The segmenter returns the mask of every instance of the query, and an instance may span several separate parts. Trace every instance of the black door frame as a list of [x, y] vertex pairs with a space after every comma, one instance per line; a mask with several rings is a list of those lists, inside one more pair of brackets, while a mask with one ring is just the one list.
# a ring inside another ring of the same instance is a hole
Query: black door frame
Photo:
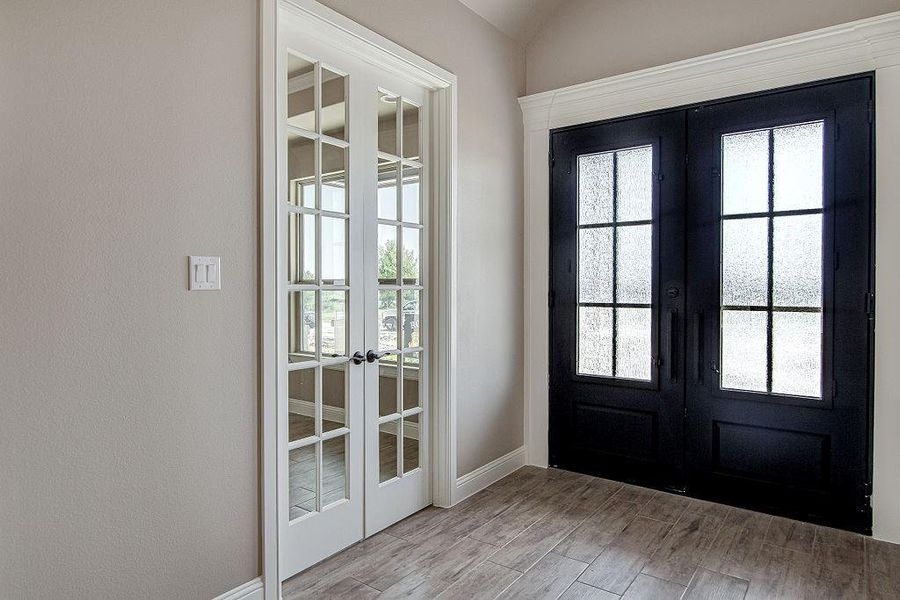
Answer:
[[[565, 434], [559, 427], [558, 411], [554, 398], [554, 371], [560, 355], [555, 352], [553, 330], [555, 316], [554, 295], [557, 283], [554, 279], [554, 269], [559, 269], [559, 257], [554, 256], [553, 239], [555, 211], [558, 207], [554, 200], [560, 191], [554, 179], [553, 162], [562, 158], [556, 154], [555, 135], [569, 134], [594, 127], [680, 112], [687, 118], [688, 112], [742, 100], [764, 98], [772, 95], [854, 80], [865, 80], [869, 88], [868, 115], [869, 129], [868, 150], [870, 159], [868, 171], [857, 174], [868, 181], [868, 197], [859, 200], [868, 204], [868, 247], [863, 254], [866, 263], [861, 270], [861, 277], [866, 280], [867, 297], [856, 299], [868, 313], [866, 331], [861, 336], [858, 326], [854, 334], [865, 351], [867, 366], [864, 381], [852, 396], [858, 404], [861, 390], [865, 390], [865, 407], [858, 407], [857, 418], [864, 422], [865, 439], [860, 441], [862, 465], [857, 471], [858, 489], [854, 490], [855, 513], [850, 519], [821, 512], [810, 514], [766, 505], [757, 499], [718, 493], [709, 486], [693, 485], [686, 491], [688, 495], [722, 501], [871, 534], [872, 517], [869, 502], [872, 478], [874, 383], [874, 216], [875, 212], [874, 175], [874, 103], [874, 73], [859, 74], [681, 106], [597, 122], [555, 129], [550, 132], [551, 164], [550, 182], [551, 224], [550, 271], [551, 306], [550, 323], [550, 425], [549, 444], [551, 465], [594, 474], [635, 481], [651, 487], [671, 489], [672, 482], [662, 478], [645, 477], [640, 474], [617, 473], [615, 469], [600, 469], [586, 461], [573, 461], [558, 452], [559, 438]], [[709, 336], [715, 324], [696, 320], [688, 307], [687, 319], [681, 317], [677, 330], [681, 337], [678, 343], [680, 349], [679, 380], [684, 386], [685, 409], [689, 407], [688, 392], [693, 381], [708, 375], [705, 366], [710, 357], [685, 356], [686, 347], [696, 348], [698, 337]], [[776, 398], [774, 402], [789, 406], [808, 405], [808, 401]], [[823, 401], [829, 406], [834, 405], [830, 390], [823, 388]], [[840, 345], [842, 333], [834, 332], [835, 343]], [[681, 479], [693, 483], [691, 473]], [[692, 427], [696, 427], [686, 415], [685, 420]], [[844, 267], [860, 268], [859, 263], [850, 265]], [[693, 455], [687, 455], [688, 462], [694, 459]], [[844, 264], [845, 255], [838, 258]], [[828, 259], [823, 250], [823, 261]]]

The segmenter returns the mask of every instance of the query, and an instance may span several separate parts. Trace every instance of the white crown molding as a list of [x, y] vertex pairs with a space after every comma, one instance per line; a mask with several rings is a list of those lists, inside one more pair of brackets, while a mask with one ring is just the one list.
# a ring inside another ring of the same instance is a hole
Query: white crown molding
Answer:
[[786, 37], [549, 91], [520, 98], [526, 130], [543, 130], [644, 112], [839, 76], [852, 74], [900, 64], [900, 11], [879, 16]]
[[456, 76], [442, 68], [418, 56], [386, 38], [377, 34], [335, 11], [313, 0], [281, 0], [281, 6], [304, 17], [308, 25], [305, 31], [311, 37], [340, 47], [348, 54], [431, 90], [437, 90], [456, 84]]
[[264, 596], [264, 587], [262, 579], [258, 577], [216, 597], [212, 600], [262, 600]]

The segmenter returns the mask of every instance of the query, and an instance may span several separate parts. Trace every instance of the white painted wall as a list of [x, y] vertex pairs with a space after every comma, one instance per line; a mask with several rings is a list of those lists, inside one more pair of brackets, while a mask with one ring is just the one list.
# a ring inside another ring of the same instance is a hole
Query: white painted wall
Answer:
[[[259, 574], [258, 530], [257, 187], [257, 5], [255, 0], [159, 0], [155, 2], [8, 0], [0, 3], [0, 357], [0, 595], [4, 598], [211, 598]], [[222, 255], [222, 292], [187, 291], [188, 254]]]
[[900, 0], [602, 0], [567, 0], [544, 24], [526, 47], [527, 73], [527, 93], [531, 94], [707, 54], [889, 12], [900, 9]]
[[457, 75], [458, 80], [459, 130], [458, 223], [458, 281], [457, 476], [461, 476], [520, 447], [523, 442], [523, 406], [522, 375], [523, 313], [522, 306], [523, 272], [521, 249], [523, 241], [522, 173], [521, 155], [522, 137], [521, 113], [515, 99], [524, 92], [524, 53], [519, 45], [455, 0], [326, 0], [322, 3]]

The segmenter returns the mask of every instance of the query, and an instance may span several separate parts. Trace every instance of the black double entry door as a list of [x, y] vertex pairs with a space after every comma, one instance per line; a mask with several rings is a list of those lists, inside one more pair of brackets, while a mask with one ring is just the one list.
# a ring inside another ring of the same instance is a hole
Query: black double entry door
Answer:
[[869, 74], [551, 132], [550, 464], [554, 466], [629, 481], [862, 532], [870, 532], [873, 311], [873, 81]]

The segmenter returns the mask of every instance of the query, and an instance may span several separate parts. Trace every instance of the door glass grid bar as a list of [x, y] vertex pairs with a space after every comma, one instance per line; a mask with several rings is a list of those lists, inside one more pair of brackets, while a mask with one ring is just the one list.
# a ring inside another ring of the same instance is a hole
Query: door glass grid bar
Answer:
[[[283, 284], [288, 330], [285, 358], [287, 418], [288, 484], [289, 522], [309, 518], [348, 499], [349, 381], [347, 342], [349, 306], [349, 156], [347, 102], [347, 75], [289, 50], [287, 58], [287, 118], [286, 123], [288, 193], [280, 203], [287, 230], [287, 279]], [[329, 393], [329, 406], [325, 406], [325, 392]]]
[[727, 390], [822, 399], [823, 293], [822, 259], [824, 215], [822, 174], [824, 121], [817, 121], [722, 135], [722, 203], [720, 215], [720, 387]]
[[[425, 233], [421, 182], [424, 165], [421, 159], [421, 109], [406, 98], [378, 88], [378, 194], [377, 203], [378, 253], [377, 276], [379, 350], [391, 352], [379, 362], [379, 394], [389, 396], [379, 398], [379, 485], [390, 485], [417, 470], [419, 457], [418, 416], [423, 412], [421, 395], [423, 391], [419, 374], [423, 365], [422, 323], [424, 290], [422, 267]], [[406, 409], [407, 397], [416, 394], [414, 406]], [[411, 388], [409, 381], [417, 382]]]
[[[652, 316], [652, 252], [654, 221], [652, 217], [652, 146], [640, 146], [607, 152], [578, 156], [578, 193], [579, 203], [578, 240], [578, 263], [577, 374], [582, 376], [649, 381], [652, 377], [651, 336]], [[628, 163], [623, 176], [622, 156]]]

